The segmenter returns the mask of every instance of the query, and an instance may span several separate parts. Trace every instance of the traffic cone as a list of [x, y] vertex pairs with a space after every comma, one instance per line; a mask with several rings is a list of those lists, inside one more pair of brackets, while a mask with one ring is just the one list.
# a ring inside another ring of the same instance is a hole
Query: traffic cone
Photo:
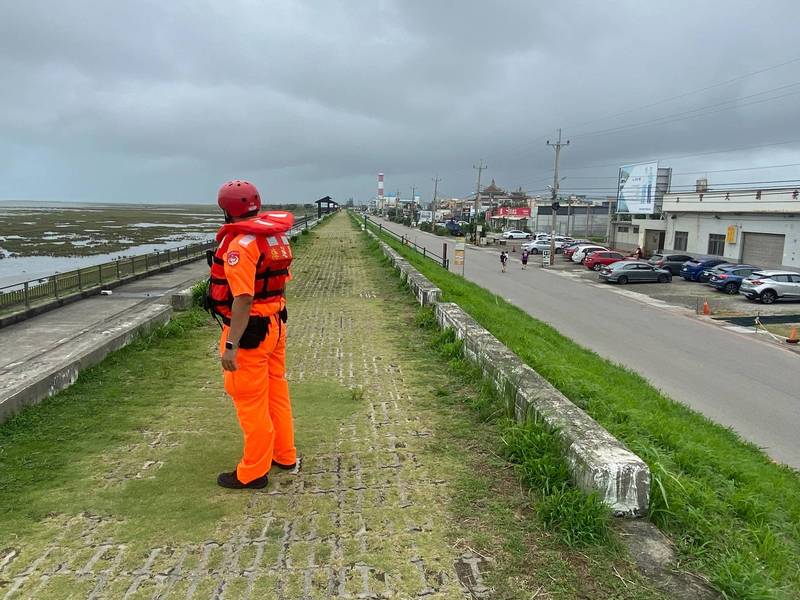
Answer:
[[797, 328], [796, 326], [792, 326], [790, 332], [790, 334], [786, 341], [787, 343], [792, 344], [797, 344], [799, 340], [798, 337]]
[[704, 297], [703, 310], [703, 314], [708, 317], [711, 313], [710, 307], [708, 301]]

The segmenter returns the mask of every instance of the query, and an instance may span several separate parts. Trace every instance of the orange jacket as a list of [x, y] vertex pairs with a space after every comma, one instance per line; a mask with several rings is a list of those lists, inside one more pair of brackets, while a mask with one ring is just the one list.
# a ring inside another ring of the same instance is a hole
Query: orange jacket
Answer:
[[[230, 324], [231, 309], [234, 296], [252, 290], [253, 302], [251, 314], [264, 316], [280, 311], [284, 305], [284, 285], [290, 278], [289, 267], [292, 261], [291, 247], [285, 234], [293, 222], [293, 214], [275, 211], [261, 214], [252, 219], [223, 225], [215, 237], [219, 244], [210, 261], [211, 270], [207, 305], [212, 314], [219, 316], [224, 324]], [[251, 243], [256, 250], [257, 259], [253, 269], [246, 271], [248, 277], [252, 276], [253, 280], [243, 285], [231, 285], [230, 272], [240, 265], [245, 268], [248, 257], [252, 260], [253, 252]], [[241, 255], [246, 248], [248, 255]]]

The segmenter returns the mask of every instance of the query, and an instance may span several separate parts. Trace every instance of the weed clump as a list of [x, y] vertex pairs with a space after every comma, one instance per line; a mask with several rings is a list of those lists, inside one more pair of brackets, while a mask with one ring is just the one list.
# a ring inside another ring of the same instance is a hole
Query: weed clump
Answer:
[[[557, 433], [547, 428], [541, 421], [532, 418], [522, 424], [513, 420], [513, 406], [501, 398], [493, 384], [478, 368], [463, 357], [463, 344], [452, 329], [447, 329], [435, 335], [430, 344], [447, 362], [453, 373], [468, 381], [480, 383], [479, 393], [466, 400], [484, 421], [494, 422], [501, 432], [502, 456], [515, 466], [518, 477], [537, 494], [538, 498], [534, 505], [537, 516], [545, 526], [558, 534], [562, 542], [570, 547], [607, 543], [610, 538], [610, 511], [596, 494], [587, 494], [573, 486]], [[416, 313], [415, 322], [420, 328], [429, 329], [436, 325], [431, 308], [423, 308]]]
[[191, 290], [192, 298], [192, 302], [194, 306], [203, 307], [205, 299], [208, 293], [209, 285], [209, 281], [210, 280], [206, 279], [192, 286]]

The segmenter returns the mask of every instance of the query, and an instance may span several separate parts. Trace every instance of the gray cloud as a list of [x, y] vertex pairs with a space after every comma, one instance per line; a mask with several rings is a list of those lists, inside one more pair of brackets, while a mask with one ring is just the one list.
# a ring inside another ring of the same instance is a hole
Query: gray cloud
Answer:
[[[408, 0], [318, 2], [186, 1], [76, 2], [21, 1], [4, 6], [0, 31], [0, 199], [156, 201], [212, 201], [219, 183], [230, 177], [251, 177], [273, 201], [310, 201], [324, 194], [367, 200], [374, 192], [375, 172], [385, 170], [387, 189], [409, 194], [411, 184], [429, 195], [432, 175], [441, 175], [445, 194], [467, 194], [474, 186], [472, 163], [483, 157], [489, 162], [488, 176], [507, 186], [541, 189], [550, 173], [552, 153], [543, 143], [560, 126], [574, 142], [564, 154], [565, 188], [595, 190], [599, 196], [614, 183], [615, 167], [585, 168], [647, 158], [679, 156], [800, 139], [796, 109], [800, 85], [749, 99], [750, 95], [800, 81], [800, 62], [615, 117], [608, 117], [800, 56], [793, 48], [800, 14], [789, 0], [749, 3], [679, 1], [661, 5], [639, 2], [457, 2]], [[681, 172], [800, 162], [800, 142], [724, 154], [711, 154], [663, 161]], [[716, 174], [711, 182], [799, 178], [796, 168]], [[591, 133], [714, 105], [703, 116], [597, 135]], [[787, 97], [747, 105], [782, 93]], [[738, 98], [740, 107], [720, 104]], [[675, 177], [684, 184], [693, 176]]]

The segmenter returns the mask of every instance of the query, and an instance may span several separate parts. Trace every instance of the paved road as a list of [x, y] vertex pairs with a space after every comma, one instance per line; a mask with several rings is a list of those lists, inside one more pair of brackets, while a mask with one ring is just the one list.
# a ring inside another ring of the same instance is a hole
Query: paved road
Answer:
[[[527, 271], [521, 271], [513, 254], [508, 274], [500, 273], [498, 252], [469, 246], [467, 250], [465, 276], [505, 298], [584, 346], [639, 373], [672, 398], [682, 402], [717, 422], [733, 428], [745, 438], [764, 448], [772, 458], [800, 469], [800, 356], [788, 350], [686, 315], [682, 309], [654, 306], [620, 293], [610, 286], [594, 285], [541, 269], [541, 258], [534, 255]], [[384, 221], [391, 230], [407, 236], [429, 250], [441, 253], [443, 238]], [[453, 257], [452, 241], [448, 248], [448, 256]]]
[[0, 380], [9, 369], [15, 369], [29, 357], [41, 357], [49, 350], [82, 336], [102, 331], [104, 326], [131, 311], [140, 310], [143, 303], [156, 302], [170, 303], [170, 292], [183, 289], [207, 276], [208, 268], [206, 261], [202, 259], [125, 284], [113, 289], [113, 294], [109, 296], [93, 296], [79, 300], [12, 325], [0, 329]]

